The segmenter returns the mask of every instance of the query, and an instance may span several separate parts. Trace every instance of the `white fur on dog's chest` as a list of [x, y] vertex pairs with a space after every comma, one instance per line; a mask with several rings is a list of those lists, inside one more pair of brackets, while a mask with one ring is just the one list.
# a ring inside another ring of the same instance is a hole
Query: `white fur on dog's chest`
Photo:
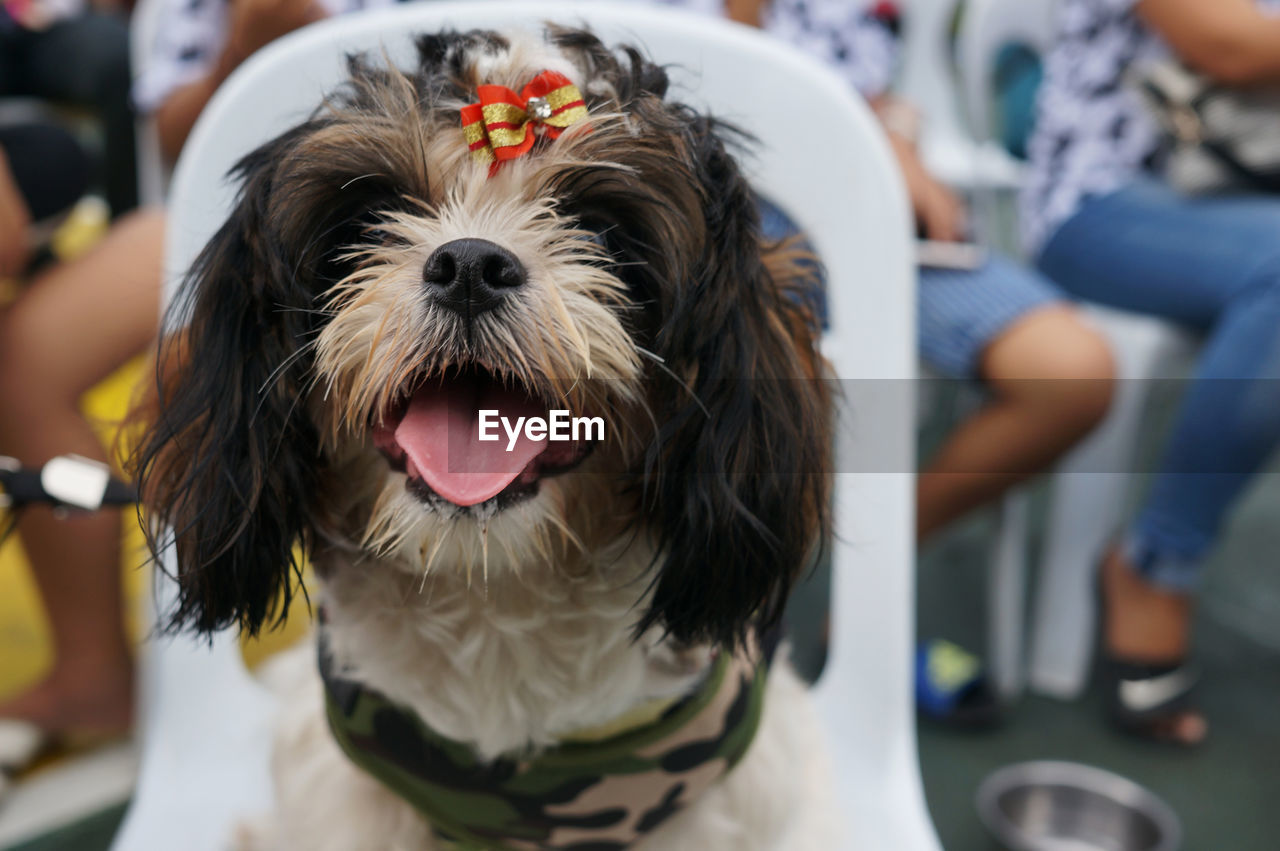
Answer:
[[485, 759], [555, 744], [565, 734], [605, 724], [649, 700], [682, 696], [694, 688], [714, 655], [709, 647], [679, 649], [660, 643], [657, 629], [636, 640], [632, 630], [644, 586], [620, 570], [617, 578], [563, 579], [526, 584], [508, 572], [485, 588], [445, 569], [419, 590], [418, 579], [391, 565], [365, 562], [358, 565], [328, 563], [322, 595], [329, 643], [339, 668], [347, 675], [414, 711], [430, 728], [451, 739], [468, 743]]
[[[636, 846], [636, 851], [702, 851], [729, 847], [741, 851], [830, 851], [841, 846], [841, 829], [820, 724], [805, 687], [781, 658], [770, 672], [760, 726], [749, 750], [740, 763], [695, 804], [671, 818]], [[240, 829], [238, 851], [380, 851], [387, 848], [434, 851], [440, 847], [429, 825], [411, 805], [350, 762], [335, 742], [325, 715], [323, 690], [311, 648], [303, 646], [272, 663], [271, 678], [283, 701], [274, 754], [276, 789], [274, 810]]]

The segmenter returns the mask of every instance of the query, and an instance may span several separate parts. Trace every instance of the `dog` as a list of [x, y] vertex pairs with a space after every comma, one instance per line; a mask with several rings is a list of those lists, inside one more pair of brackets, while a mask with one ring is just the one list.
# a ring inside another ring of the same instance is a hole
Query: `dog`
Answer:
[[[175, 548], [179, 597], [172, 628], [260, 630], [281, 620], [298, 591], [303, 554], [314, 565], [319, 652], [312, 643], [276, 659], [272, 680], [282, 692], [274, 811], [246, 826], [237, 841], [251, 849], [832, 849], [837, 823], [819, 725], [803, 685], [772, 646], [787, 593], [827, 532], [833, 409], [810, 298], [811, 264], [759, 235], [757, 199], [734, 158], [739, 133], [668, 96], [668, 74], [635, 47], [608, 47], [589, 31], [548, 25], [543, 32], [448, 32], [418, 36], [414, 68], [370, 56], [349, 57], [349, 80], [307, 120], [242, 158], [236, 207], [197, 259], [175, 306], [185, 326], [167, 341], [155, 420], [136, 457], [141, 493]], [[556, 410], [585, 428], [555, 442]]]

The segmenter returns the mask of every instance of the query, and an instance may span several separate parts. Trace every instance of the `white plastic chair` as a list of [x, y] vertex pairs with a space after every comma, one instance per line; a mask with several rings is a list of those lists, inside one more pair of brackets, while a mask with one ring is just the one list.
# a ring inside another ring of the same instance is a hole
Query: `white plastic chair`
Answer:
[[[1111, 538], [1119, 529], [1137, 453], [1142, 417], [1152, 379], [1182, 375], [1198, 344], [1194, 335], [1169, 322], [1090, 304], [1084, 307], [1090, 319], [1110, 340], [1120, 378], [1107, 420], [1061, 462], [1051, 484], [1049, 515], [1037, 594], [1033, 608], [1028, 673], [1029, 686], [1038, 693], [1065, 699], [1077, 697], [1086, 685], [1094, 635], [1093, 579], [1098, 561]], [[1044, 56], [1053, 43], [1055, 0], [969, 0], [959, 35], [959, 66], [965, 106], [975, 134], [982, 143], [992, 143], [995, 126], [993, 77], [999, 52], [1010, 44], [1021, 44]], [[992, 581], [992, 655], [997, 677], [1016, 684], [1021, 682], [1025, 578], [1009, 570]]]
[[[993, 196], [1014, 189], [1022, 180], [1022, 165], [990, 139], [977, 140], [966, 128], [951, 63], [952, 19], [962, 0], [913, 0], [906, 6], [905, 33], [902, 46], [902, 70], [894, 90], [922, 112], [923, 124], [919, 145], [922, 159], [937, 178], [972, 197], [980, 207]], [[988, 562], [987, 605], [988, 665], [996, 690], [1005, 697], [1015, 697], [1023, 690], [1021, 618], [1027, 568], [1030, 511], [1028, 486], [1013, 489], [998, 501]], [[985, 399], [981, 385], [975, 384], [961, 393], [960, 408], [966, 412], [977, 409]], [[921, 401], [926, 416], [934, 394], [925, 392]]]
[[[606, 3], [439, 2], [399, 7], [314, 25], [260, 51], [227, 81], [201, 117], [174, 172], [167, 262], [171, 285], [229, 212], [235, 188], [222, 178], [237, 157], [303, 118], [342, 77], [345, 51], [383, 49], [405, 61], [411, 33], [448, 27], [508, 27], [551, 20], [587, 23], [609, 42], [640, 42], [658, 61], [675, 63], [676, 96], [705, 106], [753, 131], [763, 142], [751, 173], [759, 188], [790, 211], [810, 236], [829, 269], [831, 332], [824, 344], [842, 379], [868, 379], [844, 382], [858, 417], [845, 420], [840, 470], [867, 472], [838, 475], [836, 510], [840, 536], [834, 547], [832, 639], [826, 672], [814, 690], [829, 730], [839, 798], [849, 818], [849, 848], [933, 851], [940, 849], [925, 807], [918, 770], [911, 691], [913, 597], [911, 384], [915, 364], [913, 282], [906, 200], [875, 122], [844, 82], [811, 60], [753, 30], [685, 13]], [[236, 820], [270, 806], [267, 729], [270, 701], [244, 670], [234, 637], [220, 634], [211, 645], [187, 636], [153, 643], [147, 656], [142, 781], [114, 847], [120, 851], [219, 849]], [[841, 139], [839, 156], [816, 150], [813, 120], [822, 120], [821, 138]]]
[[957, 38], [957, 55], [964, 108], [973, 133], [982, 141], [992, 141], [996, 123], [995, 104], [993, 96], [996, 62], [1002, 49], [1012, 45], [1022, 45], [1043, 56], [1048, 53], [1054, 33], [1056, 0], [967, 0]]
[[968, 132], [956, 92], [955, 76], [952, 66], [952, 24], [957, 8], [963, 6], [967, 0], [912, 0], [904, 4], [905, 30], [902, 42], [901, 69], [894, 90], [921, 111], [923, 122], [919, 144], [921, 156], [931, 173], [948, 185], [967, 192], [988, 192], [1013, 187], [1020, 178], [1020, 165], [997, 145], [977, 140]]

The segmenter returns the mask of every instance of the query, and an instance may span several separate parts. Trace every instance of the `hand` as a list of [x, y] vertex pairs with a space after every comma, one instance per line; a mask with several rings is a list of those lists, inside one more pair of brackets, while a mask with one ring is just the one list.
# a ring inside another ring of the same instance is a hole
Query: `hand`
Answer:
[[326, 17], [327, 13], [317, 0], [231, 0], [228, 48], [237, 65], [263, 46], [288, 33]]
[[965, 241], [968, 237], [968, 212], [964, 202], [949, 189], [931, 176], [920, 161], [913, 145], [891, 133], [890, 140], [904, 178], [917, 223], [926, 238], [937, 241], [956, 242]]
[[727, 17], [736, 22], [759, 28], [762, 24], [763, 15], [767, 4], [767, 0], [724, 0], [724, 10]]
[[0, 278], [16, 278], [25, 270], [30, 256], [30, 235], [31, 219], [29, 210], [16, 185], [4, 154], [0, 150]]

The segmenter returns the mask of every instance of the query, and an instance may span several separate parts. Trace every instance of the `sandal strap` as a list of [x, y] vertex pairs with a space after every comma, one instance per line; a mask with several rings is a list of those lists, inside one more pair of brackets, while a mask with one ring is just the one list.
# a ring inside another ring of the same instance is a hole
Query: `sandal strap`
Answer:
[[1142, 721], [1167, 717], [1189, 708], [1190, 700], [1200, 676], [1197, 668], [1184, 662], [1161, 665], [1154, 665], [1113, 661], [1111, 665], [1113, 709], [1122, 717], [1131, 721]]

